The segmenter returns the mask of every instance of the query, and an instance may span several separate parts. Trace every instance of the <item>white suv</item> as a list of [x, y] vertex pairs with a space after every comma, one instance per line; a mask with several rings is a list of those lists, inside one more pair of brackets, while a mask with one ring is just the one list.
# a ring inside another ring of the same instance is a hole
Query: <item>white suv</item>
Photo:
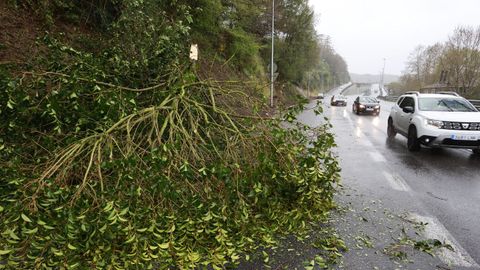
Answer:
[[444, 147], [472, 149], [475, 154], [480, 154], [480, 113], [470, 102], [454, 93], [425, 94], [417, 92], [408, 92], [398, 98], [396, 104], [392, 107], [388, 121], [388, 128], [387, 133], [389, 138], [393, 138], [397, 132], [407, 137], [407, 146], [410, 151], [419, 151], [422, 145], [433, 147]]

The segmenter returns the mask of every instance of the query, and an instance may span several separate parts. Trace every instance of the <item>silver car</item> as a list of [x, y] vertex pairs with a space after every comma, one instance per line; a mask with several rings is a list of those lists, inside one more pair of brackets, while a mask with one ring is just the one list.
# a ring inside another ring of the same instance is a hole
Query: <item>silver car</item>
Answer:
[[331, 105], [334, 106], [347, 106], [347, 98], [345, 96], [341, 95], [333, 95], [331, 99]]

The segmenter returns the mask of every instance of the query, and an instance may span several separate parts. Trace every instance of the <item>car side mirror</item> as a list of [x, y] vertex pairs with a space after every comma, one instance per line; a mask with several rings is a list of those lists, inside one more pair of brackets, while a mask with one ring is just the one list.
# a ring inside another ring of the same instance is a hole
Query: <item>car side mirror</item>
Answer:
[[403, 112], [408, 113], [412, 113], [414, 112], [414, 108], [411, 106], [406, 106], [403, 108]]

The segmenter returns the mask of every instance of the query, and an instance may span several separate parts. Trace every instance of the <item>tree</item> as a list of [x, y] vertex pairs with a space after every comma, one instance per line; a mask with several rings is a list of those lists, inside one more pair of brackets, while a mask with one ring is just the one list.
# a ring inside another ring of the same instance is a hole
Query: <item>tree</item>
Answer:
[[422, 85], [422, 73], [424, 62], [424, 55], [425, 47], [420, 45], [415, 48], [413, 52], [411, 52], [408, 58], [407, 65], [407, 69], [406, 71], [410, 76], [411, 79], [413, 77], [415, 81], [411, 83], [415, 83], [415, 88], [420, 88]]
[[471, 27], [465, 27], [461, 26], [456, 28], [452, 36], [450, 36], [445, 46], [445, 51], [441, 58], [440, 65], [442, 69], [448, 71], [448, 81], [452, 86], [457, 86], [460, 93], [466, 96], [472, 95], [477, 86], [478, 88], [480, 71], [480, 27], [475, 28]]
[[455, 29], [453, 33], [445, 44], [437, 43], [431, 46], [417, 46], [409, 56], [405, 72], [400, 81], [403, 85], [403, 89], [419, 89], [424, 86], [436, 83], [442, 83], [454, 88], [461, 94], [468, 97], [478, 95], [480, 88], [480, 27], [470, 27], [460, 26]]

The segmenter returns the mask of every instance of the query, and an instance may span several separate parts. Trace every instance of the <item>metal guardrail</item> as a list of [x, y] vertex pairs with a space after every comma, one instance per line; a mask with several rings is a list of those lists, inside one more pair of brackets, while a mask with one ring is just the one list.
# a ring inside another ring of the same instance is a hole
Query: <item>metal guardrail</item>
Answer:
[[339, 87], [340, 91], [340, 93], [342, 96], [344, 92], [354, 84], [351, 82], [347, 82], [349, 83], [344, 84]]
[[[399, 96], [385, 96], [383, 97], [381, 96], [377, 97], [377, 98], [382, 100], [394, 102], [397, 100]], [[469, 99], [468, 101], [473, 105], [480, 111], [480, 100], [473, 100]]]
[[395, 102], [398, 98], [400, 96], [378, 96], [377, 99], [388, 101]]
[[480, 100], [467, 100], [474, 105], [479, 111], [480, 109]]

